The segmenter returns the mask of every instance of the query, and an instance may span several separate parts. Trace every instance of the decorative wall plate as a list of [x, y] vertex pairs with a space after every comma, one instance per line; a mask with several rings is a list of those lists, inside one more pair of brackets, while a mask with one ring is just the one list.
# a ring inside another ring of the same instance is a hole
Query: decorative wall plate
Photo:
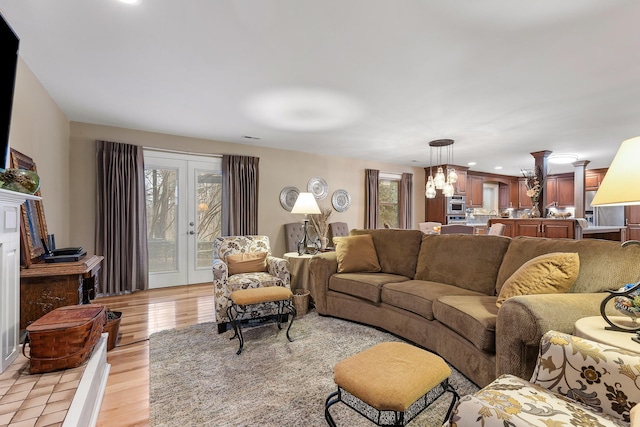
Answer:
[[284, 209], [290, 212], [293, 208], [299, 194], [298, 188], [290, 186], [287, 186], [282, 189], [279, 196], [281, 205]]
[[312, 193], [316, 199], [321, 200], [325, 198], [328, 194], [328, 186], [326, 181], [322, 178], [317, 177], [313, 177], [308, 181], [307, 188], [308, 192]]
[[332, 204], [334, 208], [337, 212], [342, 212], [346, 211], [349, 207], [350, 203], [350, 195], [346, 190], [340, 189], [334, 192], [332, 196]]

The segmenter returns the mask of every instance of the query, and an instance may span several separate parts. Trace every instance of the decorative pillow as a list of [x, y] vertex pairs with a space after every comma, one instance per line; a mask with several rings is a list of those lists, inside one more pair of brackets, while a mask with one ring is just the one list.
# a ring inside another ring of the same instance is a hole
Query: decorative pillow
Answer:
[[250, 252], [246, 253], [232, 254], [226, 257], [226, 263], [228, 267], [228, 272], [229, 276], [236, 274], [243, 273], [262, 272], [267, 271], [266, 258], [268, 254], [267, 252]]
[[497, 300], [496, 304], [499, 308], [505, 300], [513, 296], [535, 294], [561, 293], [567, 291], [577, 279], [580, 265], [578, 253], [568, 253], [556, 252], [538, 256], [526, 262], [507, 279], [502, 287]]
[[338, 263], [338, 273], [359, 272], [379, 272], [381, 269], [371, 234], [364, 235], [341, 237], [334, 237], [333, 240], [336, 247], [336, 255]]

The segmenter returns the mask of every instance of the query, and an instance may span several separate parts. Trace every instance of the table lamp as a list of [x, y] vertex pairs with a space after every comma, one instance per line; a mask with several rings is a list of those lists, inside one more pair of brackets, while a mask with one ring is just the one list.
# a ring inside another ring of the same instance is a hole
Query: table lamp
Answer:
[[[640, 205], [640, 169], [638, 162], [640, 155], [640, 136], [623, 141], [593, 199], [592, 206], [615, 206]], [[604, 329], [633, 332], [640, 329], [640, 325], [636, 325], [635, 319], [637, 316], [633, 313], [640, 313], [640, 307], [629, 307], [624, 311], [617, 309], [633, 319], [633, 326], [629, 328], [624, 328], [613, 323], [607, 316], [605, 308], [608, 301], [615, 298], [633, 301], [635, 296], [640, 288], [640, 283], [620, 291], [609, 291], [610, 295], [603, 300], [600, 307], [600, 312], [604, 319], [610, 326]], [[623, 243], [623, 246], [640, 243], [640, 242], [632, 240]]]
[[[321, 212], [319, 207], [313, 194], [303, 192], [299, 194], [293, 207], [290, 213], [297, 214], [304, 214], [304, 233], [303, 237], [297, 246], [298, 252], [299, 255], [308, 254], [315, 254], [319, 249], [319, 242], [313, 242], [308, 236], [307, 229], [309, 220], [308, 215], [311, 214], [320, 214]], [[309, 246], [313, 246], [313, 251], [310, 251]]]

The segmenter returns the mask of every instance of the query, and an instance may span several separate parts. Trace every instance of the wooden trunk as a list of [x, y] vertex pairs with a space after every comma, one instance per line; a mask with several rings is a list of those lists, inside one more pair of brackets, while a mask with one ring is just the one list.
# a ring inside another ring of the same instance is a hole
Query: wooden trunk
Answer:
[[106, 309], [103, 305], [91, 304], [60, 307], [46, 314], [27, 327], [30, 351], [30, 374], [50, 372], [63, 369], [78, 367], [87, 359], [101, 335], [106, 321]]

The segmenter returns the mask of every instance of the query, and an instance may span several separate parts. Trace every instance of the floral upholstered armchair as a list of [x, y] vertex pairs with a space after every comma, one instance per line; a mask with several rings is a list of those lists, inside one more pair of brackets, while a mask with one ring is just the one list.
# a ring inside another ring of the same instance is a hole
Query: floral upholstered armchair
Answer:
[[[284, 259], [271, 256], [269, 240], [267, 236], [252, 235], [254, 236], [240, 236], [216, 237], [213, 244], [213, 274], [214, 294], [218, 332], [222, 333], [226, 330], [228, 319], [226, 310], [229, 304], [229, 296], [234, 290], [272, 286], [283, 286], [290, 289], [290, 281], [289, 262]], [[251, 306], [251, 311], [241, 318], [258, 318], [278, 313], [276, 303], [265, 303]], [[248, 258], [249, 262], [242, 263], [239, 258]], [[260, 262], [260, 267], [254, 268]]]
[[453, 413], [450, 422], [450, 426], [546, 426], [630, 426], [630, 411], [640, 400], [640, 354], [609, 346], [555, 331], [549, 331], [542, 338], [537, 364], [530, 381], [508, 375], [502, 376], [476, 393], [462, 398]]

